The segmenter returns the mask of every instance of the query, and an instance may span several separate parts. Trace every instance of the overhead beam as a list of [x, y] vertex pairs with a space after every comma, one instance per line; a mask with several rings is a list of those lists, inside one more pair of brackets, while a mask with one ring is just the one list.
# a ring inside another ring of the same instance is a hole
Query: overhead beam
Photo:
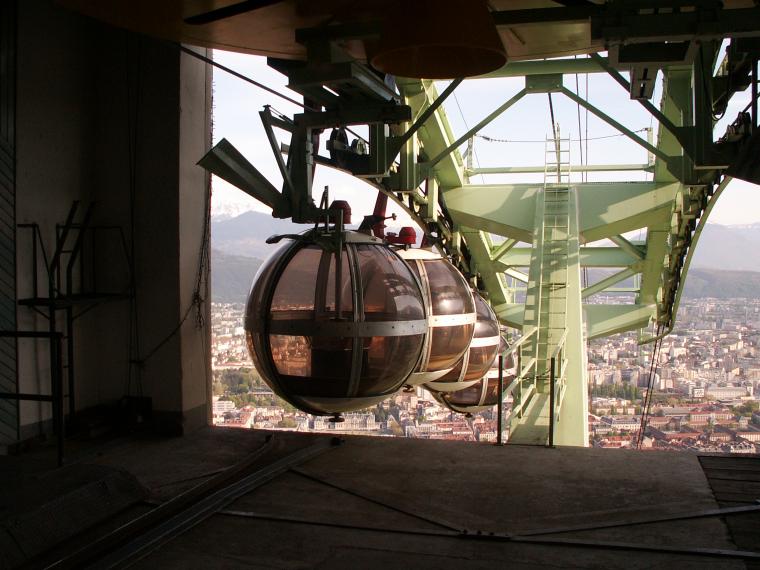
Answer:
[[[663, 113], [647, 99], [637, 99], [638, 102], [666, 129], [680, 142], [682, 147], [685, 147], [680, 133], [680, 129]], [[607, 59], [602, 57], [597, 54], [591, 54], [590, 58], [607, 71], [610, 76], [628, 92], [630, 93], [631, 89], [631, 83], [624, 78], [620, 72], [612, 67]]]
[[592, 16], [601, 14], [602, 10], [600, 6], [589, 5], [568, 7], [505, 10], [491, 12], [495, 25], [500, 26], [511, 26], [527, 24], [548, 24], [558, 22], [587, 22]]
[[198, 161], [199, 165], [271, 208], [275, 217], [286, 217], [290, 215], [289, 205], [280, 192], [270, 183], [268, 179], [251, 164], [230, 142], [223, 138]]
[[[529, 75], [592, 73], [602, 73], [606, 71], [598, 59], [582, 58], [562, 58], [562, 59], [510, 62], [498, 69], [483, 75], [467, 78], [471, 79], [481, 79], [515, 77], [524, 77]], [[607, 63], [607, 58], [600, 58], [603, 62]]]
[[[653, 171], [654, 164], [598, 164], [596, 165], [564, 165], [560, 167], [561, 172], [612, 172], [635, 171]], [[535, 166], [519, 166], [489, 167], [466, 169], [466, 173], [471, 176], [479, 175], [502, 174], [541, 173], [545, 173], [545, 166], [541, 165]]]
[[588, 243], [622, 234], [642, 228], [669, 226], [672, 212], [673, 202], [680, 187], [679, 183], [639, 182], [589, 183], [578, 185], [580, 201], [581, 229], [584, 240]]
[[460, 78], [451, 82], [446, 88], [420, 115], [403, 135], [395, 143], [399, 149], [415, 134], [441, 105], [454, 91], [461, 83], [464, 79]]
[[494, 249], [492, 250], [491, 255], [491, 261], [498, 261], [502, 257], [514, 247], [518, 241], [512, 238], [507, 238], [506, 240]]
[[[583, 304], [582, 307], [585, 318], [588, 340], [646, 327], [650, 319], [655, 317], [656, 311], [655, 305], [637, 304], [614, 305], [610, 304]], [[504, 303], [493, 307], [500, 321], [508, 326], [519, 329], [523, 327], [524, 303]]]
[[646, 327], [651, 319], [656, 316], [656, 306], [639, 304], [620, 305], [598, 304], [584, 304], [583, 308], [586, 319], [587, 334], [589, 340], [614, 334]]
[[[584, 246], [580, 248], [580, 265], [583, 267], [598, 267], [603, 268], [622, 267], [626, 267], [634, 263], [639, 260], [639, 256], [634, 256], [621, 248], [614, 247]], [[498, 258], [494, 256], [493, 258], [495, 265], [505, 267], [529, 267], [532, 248], [528, 247], [513, 247]]]
[[[590, 24], [592, 40], [624, 41], [630, 43], [664, 42], [686, 41], [696, 39], [721, 39], [727, 37], [757, 37], [760, 33], [757, 22], [760, 17], [760, 8], [724, 9], [711, 4], [702, 9], [699, 2], [692, 3], [697, 9], [690, 11], [681, 10], [668, 13], [658, 10], [650, 10], [646, 13], [636, 9], [636, 4], [620, 3], [622, 7], [612, 3], [597, 4], [587, 2], [563, 7], [501, 10], [491, 12], [495, 26], [548, 25], [560, 23]], [[314, 40], [325, 41], [356, 39], [379, 38], [382, 32], [382, 20], [346, 23], [295, 30], [296, 41], [304, 45]]]
[[511, 268], [507, 268], [503, 271], [507, 276], [515, 279], [524, 283], [528, 283], [529, 279], [528, 275], [518, 270]]
[[631, 43], [688, 41], [694, 39], [721, 39], [727, 37], [757, 37], [760, 33], [757, 22], [760, 17], [760, 8], [725, 9], [712, 6], [701, 10], [696, 2], [697, 9], [690, 11], [674, 11], [668, 14], [657, 10], [650, 10], [646, 13], [636, 10], [626, 9], [630, 4], [622, 2], [622, 8], [611, 4], [588, 4], [558, 8], [517, 9], [491, 12], [496, 26], [514, 26], [534, 24], [573, 23], [589, 23], [591, 27], [591, 39], [617, 40]]
[[490, 123], [525, 96], [528, 91], [524, 88], [478, 123], [432, 159], [426, 163], [427, 168], [431, 168], [457, 148], [474, 134], [478, 132], [484, 127]]
[[637, 135], [632, 131], [597, 108], [565, 87], [562, 87], [561, 92], [576, 103], [583, 107], [614, 128], [625, 135], [634, 142], [644, 148], [650, 153], [667, 162], [670, 158], [667, 154], [662, 151]]
[[519, 329], [523, 329], [525, 305], [521, 303], [504, 303], [492, 306], [499, 319], [502, 323], [510, 327]]
[[[670, 223], [673, 200], [680, 186], [676, 183], [636, 182], [609, 182], [605, 183], [580, 183], [573, 186], [577, 189], [580, 204], [581, 230], [583, 239], [587, 243], [632, 231], [641, 228]], [[467, 185], [443, 190], [444, 201], [447, 209], [455, 223], [528, 243], [532, 242], [536, 196], [541, 184], [504, 184], [500, 185]]]
[[540, 185], [466, 185], [456, 188], [445, 190], [443, 194], [445, 205], [455, 223], [475, 228], [495, 234], [530, 243], [533, 238], [533, 219], [535, 211], [535, 199]]
[[488, 299], [492, 304], [504, 303], [511, 300], [511, 294], [506, 290], [501, 273], [496, 270], [490, 260], [492, 246], [491, 237], [484, 232], [463, 226], [458, 226], [462, 236], [464, 236], [470, 256], [470, 271], [478, 276], [482, 284], [487, 289]]
[[610, 236], [610, 240], [632, 256], [640, 260], [644, 259], [646, 256], [645, 252], [640, 248], [632, 243], [621, 235]]
[[597, 293], [601, 292], [615, 284], [628, 278], [636, 274], [636, 270], [632, 268], [627, 268], [623, 270], [607, 277], [594, 284], [583, 289], [580, 296], [585, 299]]

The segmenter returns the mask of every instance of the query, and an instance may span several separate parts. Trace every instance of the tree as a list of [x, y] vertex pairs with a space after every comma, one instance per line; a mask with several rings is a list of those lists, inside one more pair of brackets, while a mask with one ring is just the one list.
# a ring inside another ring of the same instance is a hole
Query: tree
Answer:
[[376, 421], [382, 423], [388, 421], [388, 413], [381, 404], [378, 404], [373, 411], [374, 415]]
[[733, 411], [738, 414], [745, 417], [750, 417], [756, 412], [760, 409], [760, 404], [756, 401], [750, 401], [752, 402], [747, 402], [738, 406], [733, 407]]
[[294, 428], [297, 426], [297, 422], [292, 418], [288, 417], [286, 417], [277, 423], [277, 427], [284, 428]]

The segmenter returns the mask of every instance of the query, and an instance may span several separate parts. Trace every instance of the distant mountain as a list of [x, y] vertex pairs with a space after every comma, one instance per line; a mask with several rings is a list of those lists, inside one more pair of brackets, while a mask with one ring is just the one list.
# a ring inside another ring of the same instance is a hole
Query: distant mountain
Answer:
[[[692, 267], [719, 269], [730, 271], [760, 271], [760, 224], [727, 226], [715, 224], [707, 224], [701, 236], [692, 261]], [[277, 219], [268, 214], [250, 211], [231, 218], [227, 213], [212, 218], [212, 239], [214, 248], [224, 253], [265, 259], [274, 250], [274, 246], [266, 245], [265, 240], [271, 235], [287, 233], [300, 233], [310, 226], [306, 224], [294, 224], [288, 220]]]
[[262, 261], [259, 259], [242, 256], [230, 255], [215, 249], [211, 253], [211, 293], [213, 302], [232, 303], [241, 303], [245, 302], [254, 277]]
[[278, 234], [299, 233], [309, 228], [309, 225], [292, 223], [288, 220], [277, 219], [268, 214], [253, 211], [249, 211], [232, 218], [222, 218], [212, 217], [211, 228], [211, 236], [213, 248], [218, 251], [231, 255], [265, 259], [276, 249], [276, 245], [269, 245], [264, 242], [268, 237]]
[[760, 272], [748, 271], [731, 271], [720, 269], [709, 269], [696, 267], [689, 270], [686, 280], [683, 296], [691, 298], [700, 298], [709, 297], [726, 299], [731, 298], [760, 298]]
[[710, 268], [726, 270], [760, 271], [760, 224], [744, 225], [721, 225], [708, 223], [703, 231], [698, 243], [692, 262], [692, 267]]
[[[741, 297], [760, 298], [760, 224], [729, 226], [708, 223], [698, 243], [687, 279], [684, 295], [691, 298], [702, 297], [731, 298]], [[299, 233], [309, 228], [307, 224], [295, 224], [287, 220], [276, 219], [265, 213], [250, 211], [231, 218], [212, 217], [212, 283], [214, 299], [218, 301], [239, 302], [244, 301], [258, 266], [275, 250], [276, 246], [266, 244], [265, 240], [272, 235], [288, 233]], [[593, 274], [590, 283], [602, 277]]]

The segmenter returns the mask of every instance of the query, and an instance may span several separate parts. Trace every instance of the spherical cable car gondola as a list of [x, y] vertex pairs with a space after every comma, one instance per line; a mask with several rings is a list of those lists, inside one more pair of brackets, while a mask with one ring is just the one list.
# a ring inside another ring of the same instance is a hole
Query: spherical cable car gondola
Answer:
[[426, 311], [418, 281], [406, 263], [381, 240], [356, 231], [337, 232], [314, 229], [285, 243], [260, 268], [248, 298], [245, 325], [249, 351], [257, 369], [275, 393], [301, 410], [318, 415], [334, 415], [374, 405], [398, 390], [405, 382], [419, 361], [427, 331]]
[[449, 373], [468, 350], [475, 329], [476, 315], [473, 297], [468, 283], [459, 271], [448, 261], [439, 254], [426, 249], [407, 249], [399, 251], [399, 255], [408, 263], [418, 277], [421, 285], [428, 316], [429, 330], [420, 362], [408, 381], [408, 385], [413, 386], [434, 381]]
[[[452, 392], [430, 391], [437, 401], [451, 410], [458, 413], [469, 414], [481, 412], [499, 404], [499, 374], [498, 367], [490, 369], [486, 376], [464, 389]], [[515, 364], [512, 355], [508, 355], [504, 363], [503, 372], [503, 389], [509, 387], [516, 377]]]
[[425, 388], [432, 392], [447, 392], [458, 391], [474, 384], [487, 374], [497, 356], [501, 342], [499, 323], [495, 313], [479, 293], [473, 293], [477, 317], [474, 334], [469, 348], [452, 370], [440, 378], [425, 384]]

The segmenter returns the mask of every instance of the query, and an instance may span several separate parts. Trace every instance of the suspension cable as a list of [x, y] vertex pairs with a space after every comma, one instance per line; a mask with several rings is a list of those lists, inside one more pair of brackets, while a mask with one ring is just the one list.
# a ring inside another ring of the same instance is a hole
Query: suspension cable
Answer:
[[[655, 343], [652, 350], [652, 360], [650, 363], [649, 377], [647, 383], [647, 392], [642, 405], [640, 426], [636, 444], [637, 449], [641, 449], [645, 430], [647, 426], [649, 416], [651, 412], [652, 396], [654, 389], [654, 379], [657, 373], [658, 368], [657, 363], [659, 359], [659, 355], [663, 339], [659, 338]], [[658, 325], [657, 330], [657, 336], [660, 336], [662, 325]]]
[[[480, 134], [473, 135], [488, 142], [501, 143], [536, 143], [545, 144], [546, 140], [532, 139], [529, 140], [525, 139], [520, 140], [512, 139], [503, 139]], [[588, 149], [587, 145], [588, 141], [592, 141], [623, 137], [628, 136], [623, 133], [616, 133], [616, 134], [597, 136], [599, 137], [592, 137], [584, 136], [582, 140], [586, 145], [586, 156], [588, 156]], [[631, 132], [637, 133], [644, 132], [648, 130], [647, 128], [641, 128]], [[568, 139], [572, 142], [579, 142], [580, 139]], [[585, 162], [589, 162], [587, 158]]]

